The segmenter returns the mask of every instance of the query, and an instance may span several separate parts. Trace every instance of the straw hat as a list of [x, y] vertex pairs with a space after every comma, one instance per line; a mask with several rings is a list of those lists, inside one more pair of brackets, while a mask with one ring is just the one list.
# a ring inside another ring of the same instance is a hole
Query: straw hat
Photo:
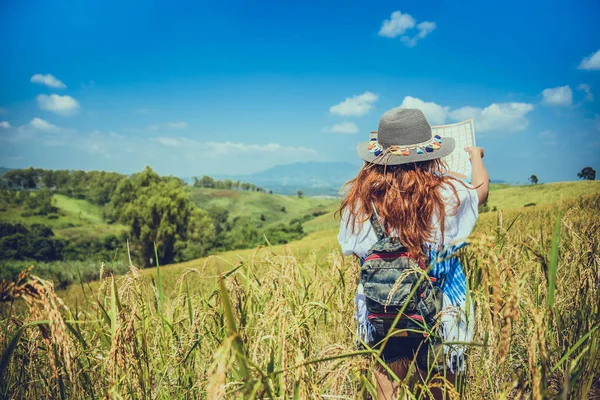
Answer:
[[447, 137], [433, 136], [431, 126], [420, 109], [395, 108], [384, 113], [380, 119], [376, 135], [372, 131], [371, 138], [368, 142], [362, 142], [358, 144], [357, 151], [360, 158], [370, 163], [385, 165], [397, 165], [432, 160], [447, 156], [454, 150], [455, 144], [454, 139]]

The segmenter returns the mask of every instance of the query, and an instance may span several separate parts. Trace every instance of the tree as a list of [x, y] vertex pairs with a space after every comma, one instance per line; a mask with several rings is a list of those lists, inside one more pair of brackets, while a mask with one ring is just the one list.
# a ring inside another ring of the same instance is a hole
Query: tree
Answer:
[[530, 176], [529, 181], [533, 184], [537, 184], [538, 182], [538, 177], [535, 175], [531, 175], [531, 178]]
[[596, 171], [591, 167], [585, 167], [577, 175], [580, 179], [589, 180], [595, 180], [596, 178]]
[[297, 193], [298, 198], [303, 198], [303, 192], [302, 190], [298, 190]]
[[42, 176], [42, 182], [44, 186], [44, 187], [49, 189], [54, 187], [56, 184], [56, 178], [54, 174], [54, 171], [50, 170], [45, 170]]
[[200, 183], [201, 187], [212, 188], [214, 187], [215, 183], [213, 178], [205, 175], [200, 179]]
[[154, 244], [156, 244], [158, 255], [158, 261], [163, 264], [172, 262], [179, 251], [185, 249], [188, 241], [196, 245], [206, 243], [214, 231], [214, 226], [207, 213], [194, 205], [192, 201], [188, 199], [179, 182], [175, 180], [164, 181], [151, 168], [147, 167], [143, 171], [119, 182], [111, 203], [118, 219], [122, 223], [130, 227], [130, 234], [141, 251], [141, 261], [143, 265], [150, 265], [155, 256]]

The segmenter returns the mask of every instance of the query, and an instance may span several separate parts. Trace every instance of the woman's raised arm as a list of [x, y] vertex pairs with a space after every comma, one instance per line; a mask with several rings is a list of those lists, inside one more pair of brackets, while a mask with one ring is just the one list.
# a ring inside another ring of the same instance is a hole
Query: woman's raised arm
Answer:
[[476, 189], [478, 196], [480, 205], [485, 203], [487, 200], [489, 192], [489, 177], [482, 160], [484, 153], [484, 149], [480, 147], [468, 147], [464, 149], [469, 154], [472, 166], [472, 179], [471, 183]]

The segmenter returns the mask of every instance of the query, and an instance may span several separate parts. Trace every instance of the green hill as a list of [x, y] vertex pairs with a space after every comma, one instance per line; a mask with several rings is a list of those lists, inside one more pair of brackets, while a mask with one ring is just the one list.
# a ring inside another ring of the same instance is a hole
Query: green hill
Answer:
[[118, 224], [109, 224], [105, 222], [102, 216], [102, 207], [92, 204], [85, 200], [74, 199], [60, 194], [54, 194], [52, 202], [54, 206], [58, 208], [58, 212], [54, 214], [44, 215], [28, 215], [22, 206], [18, 206], [8, 207], [4, 210], [0, 210], [0, 221], [10, 222], [14, 223], [19, 222], [26, 224], [42, 224], [51, 228], [58, 237], [70, 239], [83, 236], [91, 239], [105, 236], [111, 234], [117, 235], [127, 230], [125, 226]]
[[600, 193], [600, 181], [575, 181], [573, 182], [562, 182], [520, 186], [498, 185], [492, 185], [488, 201], [488, 206], [492, 209], [502, 210], [513, 209], [531, 205], [540, 205], [558, 203], [561, 199], [564, 200], [585, 195], [596, 194]]
[[[504, 184], [491, 184], [488, 202], [489, 209], [504, 210], [516, 209], [527, 206], [551, 204], [558, 203], [561, 199], [566, 200], [584, 195], [596, 194], [600, 194], [600, 181], [575, 181], [573, 182], [564, 182], [522, 186], [515, 186]], [[329, 212], [325, 214], [308, 221], [303, 224], [304, 231], [308, 233], [313, 232], [337, 228], [339, 227], [339, 218], [334, 217], [335, 211], [339, 205], [339, 201], [334, 205], [330, 206]]]
[[231, 219], [238, 217], [247, 217], [265, 227], [278, 223], [286, 223], [294, 219], [307, 220], [328, 212], [339, 204], [339, 200], [326, 198], [290, 196], [257, 192], [226, 190], [203, 188], [190, 188], [190, 196], [197, 206], [207, 210], [218, 207], [226, 209]]

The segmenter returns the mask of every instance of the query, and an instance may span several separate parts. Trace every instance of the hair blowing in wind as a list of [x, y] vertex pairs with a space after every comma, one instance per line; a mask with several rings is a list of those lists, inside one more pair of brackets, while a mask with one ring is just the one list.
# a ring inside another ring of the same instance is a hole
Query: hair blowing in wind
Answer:
[[[442, 160], [437, 159], [429, 161], [390, 166], [371, 164], [365, 164], [356, 177], [347, 183], [349, 190], [338, 211], [342, 212], [346, 209], [348, 213], [347, 224], [356, 221], [361, 223], [371, 218], [374, 203], [381, 224], [386, 235], [397, 235], [413, 257], [425, 262], [427, 258], [422, 245], [433, 241], [434, 228], [432, 222], [435, 215], [443, 227], [446, 215], [445, 205], [448, 199], [444, 199], [439, 189], [440, 185], [448, 184], [455, 179], [444, 174], [446, 168]], [[455, 187], [450, 185], [456, 199], [456, 208], [460, 205]], [[354, 223], [351, 229], [355, 229]]]

